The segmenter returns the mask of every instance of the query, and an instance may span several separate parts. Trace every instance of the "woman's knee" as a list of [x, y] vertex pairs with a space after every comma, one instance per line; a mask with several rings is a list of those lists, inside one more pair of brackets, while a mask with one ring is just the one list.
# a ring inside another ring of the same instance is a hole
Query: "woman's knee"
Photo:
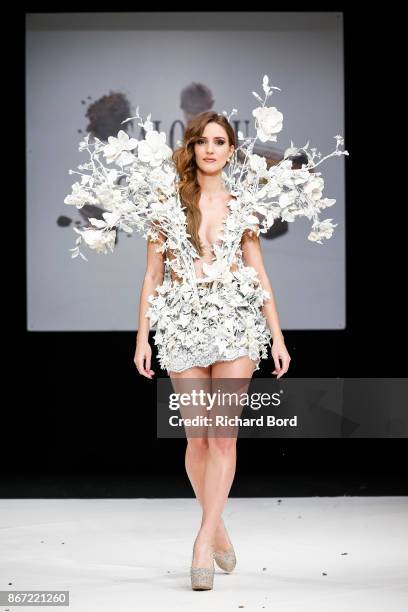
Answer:
[[198, 455], [206, 453], [209, 447], [208, 440], [208, 438], [198, 437], [196, 438], [188, 438], [188, 449], [195, 454]]
[[223, 437], [225, 438], [215, 436], [209, 438], [209, 450], [210, 452], [219, 454], [226, 455], [232, 452], [235, 452], [236, 448], [236, 437], [233, 436], [229, 437]]

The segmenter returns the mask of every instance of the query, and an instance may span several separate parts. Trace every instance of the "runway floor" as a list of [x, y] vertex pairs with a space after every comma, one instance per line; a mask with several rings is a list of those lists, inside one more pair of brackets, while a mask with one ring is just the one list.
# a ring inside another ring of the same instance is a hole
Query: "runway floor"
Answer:
[[[213, 591], [192, 591], [189, 574], [193, 544], [201, 519], [201, 509], [194, 499], [0, 499], [0, 590], [69, 590], [70, 604], [68, 609], [73, 612], [148, 612], [165, 611], [224, 612], [237, 610], [287, 612], [344, 612], [396, 612], [408, 610], [408, 497], [315, 497], [303, 498], [229, 498], [223, 517], [236, 551], [237, 563], [235, 570], [229, 575], [216, 567]], [[21, 606], [1, 605], [0, 610], [24, 610]]]

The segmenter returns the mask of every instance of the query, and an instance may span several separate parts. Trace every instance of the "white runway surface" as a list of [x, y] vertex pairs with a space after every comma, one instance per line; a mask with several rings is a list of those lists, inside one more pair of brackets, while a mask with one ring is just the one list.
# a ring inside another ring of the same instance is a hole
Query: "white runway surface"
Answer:
[[[0, 499], [0, 590], [70, 590], [70, 607], [35, 607], [34, 610], [67, 610], [78, 612], [154, 612], [158, 611], [215, 612], [269, 610], [276, 612], [396, 612], [408, 610], [408, 497], [315, 497], [308, 498], [238, 498], [229, 498], [223, 517], [236, 551], [237, 563], [235, 570], [229, 575], [216, 567], [213, 591], [192, 591], [189, 574], [193, 544], [201, 519], [201, 511], [196, 499]], [[32, 608], [2, 604], [0, 610], [21, 611]]]

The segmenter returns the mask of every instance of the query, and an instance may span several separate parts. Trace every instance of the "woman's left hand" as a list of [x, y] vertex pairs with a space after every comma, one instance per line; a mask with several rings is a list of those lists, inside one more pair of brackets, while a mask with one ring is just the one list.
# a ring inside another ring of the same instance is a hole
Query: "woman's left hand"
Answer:
[[[284, 375], [288, 370], [291, 358], [286, 348], [285, 344], [283, 340], [277, 340], [273, 342], [271, 350], [272, 357], [275, 365], [275, 369], [271, 374], [277, 374], [277, 379]], [[282, 362], [282, 366], [281, 368], [279, 360], [283, 361]]]

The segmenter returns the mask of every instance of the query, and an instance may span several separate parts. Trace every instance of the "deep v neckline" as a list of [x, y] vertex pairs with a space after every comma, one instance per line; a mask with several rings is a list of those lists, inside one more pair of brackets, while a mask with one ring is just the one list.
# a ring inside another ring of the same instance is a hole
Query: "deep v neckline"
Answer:
[[[226, 214], [221, 224], [221, 227], [219, 232], [220, 238], [214, 242], [209, 245], [208, 244], [208, 248], [215, 257], [214, 246], [221, 246], [225, 242], [226, 238], [226, 231], [228, 226], [227, 223], [232, 214], [230, 207], [231, 201], [238, 201], [235, 197], [231, 196], [229, 200], [226, 202], [228, 209]], [[185, 221], [185, 228], [187, 228], [187, 216], [183, 209], [181, 211]]]
[[[200, 259], [200, 256], [192, 243], [187, 233], [187, 216], [185, 212], [186, 207], [183, 204], [179, 196], [178, 199], [180, 207], [180, 212], [184, 221], [182, 230], [183, 232], [183, 243], [184, 239], [188, 244], [188, 256], [186, 261], [185, 261], [187, 273], [193, 284], [194, 288], [196, 288], [198, 284], [211, 280], [204, 276], [198, 277], [194, 262], [197, 258]], [[234, 212], [231, 208], [232, 201], [238, 202], [240, 198], [231, 196], [227, 202], [228, 210], [222, 223], [221, 229], [219, 233], [220, 238], [210, 246], [214, 262], [207, 265], [213, 266], [220, 258], [220, 254], [228, 240], [230, 230], [228, 221], [233, 216]]]

